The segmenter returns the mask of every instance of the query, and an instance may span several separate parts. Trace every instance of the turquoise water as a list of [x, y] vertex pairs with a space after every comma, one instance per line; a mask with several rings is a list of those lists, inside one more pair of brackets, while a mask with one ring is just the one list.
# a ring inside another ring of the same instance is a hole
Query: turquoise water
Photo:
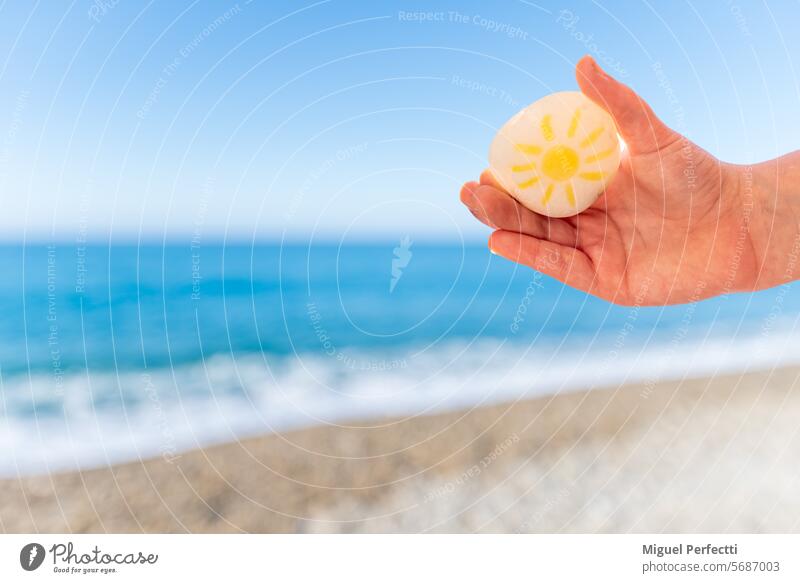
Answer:
[[368, 424], [385, 415], [412, 415], [631, 380], [645, 381], [767, 367], [800, 361], [797, 327], [800, 295], [792, 286], [669, 308], [626, 308], [612, 306], [487, 253], [485, 246], [451, 246], [399, 241], [358, 245], [97, 245], [85, 247], [66, 245], [0, 246], [0, 381], [0, 436], [8, 446], [0, 457], [0, 473], [33, 472], [89, 466], [152, 455], [177, 456], [186, 448], [261, 432], [322, 423]]

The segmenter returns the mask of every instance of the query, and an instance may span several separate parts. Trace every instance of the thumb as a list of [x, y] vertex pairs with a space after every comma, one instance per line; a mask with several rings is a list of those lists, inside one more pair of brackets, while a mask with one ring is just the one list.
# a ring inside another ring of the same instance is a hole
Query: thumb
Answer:
[[603, 71], [591, 57], [586, 55], [576, 65], [576, 76], [580, 89], [586, 96], [606, 110], [613, 118], [619, 131], [632, 154], [644, 154], [654, 152], [671, 144], [680, 139], [680, 135], [669, 128], [659, 120], [648, 104], [629, 87], [619, 82]]

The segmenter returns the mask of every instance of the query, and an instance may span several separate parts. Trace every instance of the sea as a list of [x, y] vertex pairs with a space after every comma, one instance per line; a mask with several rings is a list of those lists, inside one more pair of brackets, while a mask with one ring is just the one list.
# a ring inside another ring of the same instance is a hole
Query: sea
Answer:
[[0, 477], [46, 473], [159, 457], [174, 462], [187, 450], [255, 435], [325, 424], [370, 427], [395, 419], [574, 391], [641, 383], [641, 399], [647, 399], [659, 381], [765, 369], [800, 363], [800, 291], [789, 284], [753, 294], [734, 294], [693, 304], [664, 307], [615, 306], [567, 287], [550, 278], [492, 255], [482, 243], [453, 245], [405, 240], [334, 244], [275, 243], [5, 244], [0, 251]]

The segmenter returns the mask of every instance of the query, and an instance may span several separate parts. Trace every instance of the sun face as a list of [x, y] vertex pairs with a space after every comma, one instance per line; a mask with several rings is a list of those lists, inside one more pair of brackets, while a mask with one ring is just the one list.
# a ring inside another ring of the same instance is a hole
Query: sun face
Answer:
[[607, 113], [580, 93], [566, 92], [551, 95], [538, 101], [510, 120], [499, 132], [490, 152], [490, 165], [497, 178], [510, 193], [531, 209], [550, 216], [567, 216], [577, 214], [592, 204], [616, 171], [619, 161], [619, 143], [613, 121]]

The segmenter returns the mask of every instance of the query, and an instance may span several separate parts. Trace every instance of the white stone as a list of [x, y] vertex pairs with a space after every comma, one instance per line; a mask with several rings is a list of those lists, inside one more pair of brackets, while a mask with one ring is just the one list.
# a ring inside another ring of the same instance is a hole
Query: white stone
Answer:
[[551, 217], [563, 217], [575, 215], [590, 207], [603, 192], [618, 170], [620, 158], [620, 142], [614, 122], [608, 113], [580, 92], [559, 92], [547, 96], [533, 103], [512, 117], [498, 132], [490, 147], [489, 162], [492, 173], [505, 190], [526, 207], [538, 213]]

